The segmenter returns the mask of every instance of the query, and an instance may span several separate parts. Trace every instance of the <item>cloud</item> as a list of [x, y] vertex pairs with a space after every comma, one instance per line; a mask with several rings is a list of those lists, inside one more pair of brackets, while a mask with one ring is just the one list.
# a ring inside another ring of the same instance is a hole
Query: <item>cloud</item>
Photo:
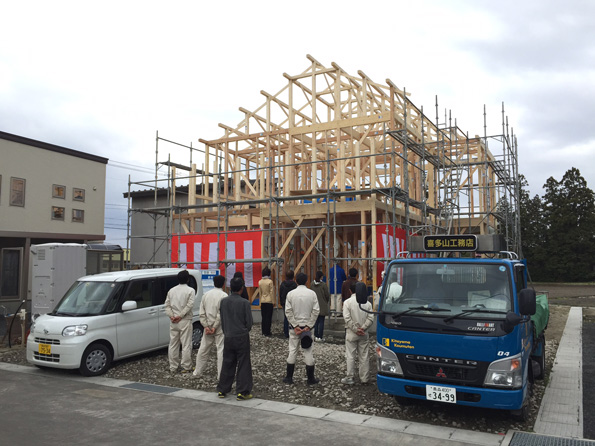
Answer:
[[[0, 48], [0, 130], [103, 156], [112, 160], [155, 169], [155, 132], [166, 139], [199, 147], [198, 138], [215, 139], [224, 134], [218, 123], [235, 126], [244, 118], [238, 107], [254, 110], [264, 102], [260, 89], [275, 95], [286, 83], [282, 73], [297, 74], [308, 68], [307, 53], [329, 67], [333, 61], [355, 76], [360, 69], [379, 84], [388, 78], [412, 94], [410, 99], [435, 121], [437, 94], [439, 120], [450, 114], [464, 132], [483, 135], [483, 107], [486, 103], [488, 135], [501, 133], [501, 103], [519, 141], [520, 172], [526, 174], [532, 187], [540, 187], [551, 174], [559, 178], [576, 163], [592, 188], [595, 184], [595, 176], [585, 164], [593, 165], [593, 143], [590, 132], [595, 94], [595, 28], [590, 23], [595, 15], [595, 3], [585, 0], [523, 2], [507, 0], [498, 1], [456, 0], [447, 2], [424, 0], [413, 2], [380, 0], [370, 5], [351, 0], [325, 2], [306, 0], [288, 10], [277, 2], [257, 0], [250, 2], [120, 2], [105, 0], [100, 8], [83, 2], [66, 0], [56, 3], [34, 0], [7, 4], [0, 39], [12, 42]], [[153, 175], [114, 166], [108, 166], [108, 205], [125, 204], [120, 195], [128, 189], [128, 173], [136, 181]], [[188, 151], [171, 147], [172, 156], [178, 162], [188, 164]], [[166, 160], [170, 147], [161, 144], [160, 159]]]
[[559, 1], [553, 0], [522, 2], [506, 0], [498, 2], [474, 3], [476, 7], [488, 12], [497, 23], [496, 33], [483, 39], [473, 39], [464, 43], [465, 48], [470, 51], [491, 71], [504, 74], [533, 71], [554, 73], [567, 72], [574, 73], [578, 71], [594, 69], [595, 48], [592, 44], [595, 40], [595, 27], [592, 20], [595, 15], [595, 3], [587, 0], [567, 0], [562, 6]]

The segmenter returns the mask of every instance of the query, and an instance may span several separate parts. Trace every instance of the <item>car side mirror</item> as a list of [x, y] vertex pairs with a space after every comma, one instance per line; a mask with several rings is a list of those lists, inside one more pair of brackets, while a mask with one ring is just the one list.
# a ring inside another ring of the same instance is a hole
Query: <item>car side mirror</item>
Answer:
[[519, 311], [521, 315], [534, 315], [536, 311], [536, 293], [534, 289], [527, 288], [521, 290], [519, 294]]
[[130, 301], [125, 301], [122, 305], [122, 312], [130, 311], [131, 310], [137, 309], [137, 303], [136, 301], [128, 300]]
[[360, 304], [366, 304], [368, 301], [368, 293], [367, 286], [362, 282], [357, 282], [356, 285], [356, 291], [355, 291], [357, 303]]
[[523, 317], [511, 311], [507, 312], [505, 320], [502, 322], [502, 326], [503, 330], [507, 333], [511, 333], [516, 326], [523, 320]]

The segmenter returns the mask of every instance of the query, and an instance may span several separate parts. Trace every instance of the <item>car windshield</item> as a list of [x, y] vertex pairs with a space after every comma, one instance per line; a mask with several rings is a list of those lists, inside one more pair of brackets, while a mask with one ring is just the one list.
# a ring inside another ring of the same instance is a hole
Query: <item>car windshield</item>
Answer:
[[420, 263], [400, 263], [391, 265], [383, 287], [380, 311], [397, 316], [406, 315], [442, 318], [450, 320], [460, 318], [503, 319], [512, 308], [510, 272], [505, 264], [437, 263], [418, 262]]
[[101, 313], [106, 303], [115, 292], [117, 285], [112, 282], [103, 282], [77, 281], [69, 290], [56, 307], [53, 314], [59, 316], [81, 316], [96, 315]]

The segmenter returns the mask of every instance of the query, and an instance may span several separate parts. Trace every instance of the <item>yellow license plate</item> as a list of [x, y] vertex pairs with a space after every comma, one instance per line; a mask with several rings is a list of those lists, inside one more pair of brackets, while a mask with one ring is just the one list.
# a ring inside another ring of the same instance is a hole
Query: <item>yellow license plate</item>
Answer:
[[51, 345], [47, 344], [39, 344], [38, 346], [38, 350], [39, 354], [50, 355], [51, 355]]

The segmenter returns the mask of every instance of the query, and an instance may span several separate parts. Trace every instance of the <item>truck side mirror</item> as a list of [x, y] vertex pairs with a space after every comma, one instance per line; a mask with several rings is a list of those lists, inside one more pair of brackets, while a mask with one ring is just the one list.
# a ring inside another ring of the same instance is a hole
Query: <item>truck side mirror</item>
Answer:
[[526, 283], [525, 278], [526, 273], [526, 269], [525, 265], [521, 263], [522, 264], [515, 264], [514, 268], [515, 276], [515, 281], [517, 285], [517, 289], [523, 288], [524, 287]]
[[356, 291], [355, 291], [357, 303], [360, 304], [366, 304], [368, 301], [368, 295], [367, 286], [362, 282], [357, 282], [356, 285]]
[[521, 315], [534, 315], [536, 311], [536, 293], [534, 289], [527, 288], [521, 290], [519, 294], [519, 311]]

